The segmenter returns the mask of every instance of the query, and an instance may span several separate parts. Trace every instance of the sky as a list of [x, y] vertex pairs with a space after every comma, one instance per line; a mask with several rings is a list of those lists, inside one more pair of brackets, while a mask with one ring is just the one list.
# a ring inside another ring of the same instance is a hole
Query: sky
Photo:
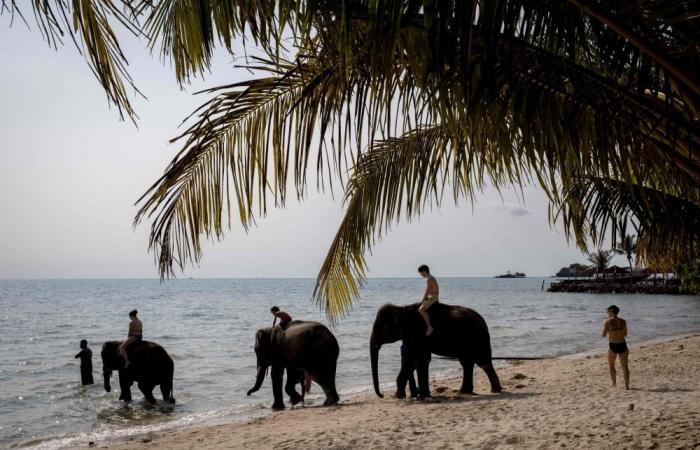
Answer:
[[[169, 66], [133, 39], [122, 42], [136, 83], [148, 99], [135, 101], [139, 127], [119, 119], [82, 57], [71, 44], [56, 51], [46, 46], [32, 21], [29, 28], [16, 21], [11, 29], [8, 14], [0, 17], [0, 255], [0, 278], [151, 278], [159, 276], [152, 255], [147, 252], [148, 223], [132, 228], [137, 207], [133, 204], [160, 175], [179, 147], [167, 144], [184, 118], [208, 97], [192, 94], [201, 89], [251, 77], [248, 71], [234, 68], [234, 59], [229, 54], [217, 53], [210, 75], [180, 89]], [[541, 190], [526, 188], [523, 203], [515, 192], [485, 191], [474, 203], [445, 201], [439, 211], [435, 210], [410, 223], [400, 222], [374, 248], [368, 259], [369, 277], [412, 277], [420, 264], [428, 264], [436, 276], [491, 276], [508, 271], [521, 271], [533, 276], [551, 275], [564, 265], [585, 260], [577, 248], [567, 242], [561, 227], [551, 227], [547, 219], [547, 201]], [[302, 203], [290, 200], [284, 210], [273, 210], [247, 233], [235, 222], [223, 241], [205, 245], [203, 261], [179, 276], [192, 277], [315, 277], [343, 214], [341, 201], [327, 193], [313, 193]], [[617, 264], [626, 265], [623, 257], [616, 257]]]

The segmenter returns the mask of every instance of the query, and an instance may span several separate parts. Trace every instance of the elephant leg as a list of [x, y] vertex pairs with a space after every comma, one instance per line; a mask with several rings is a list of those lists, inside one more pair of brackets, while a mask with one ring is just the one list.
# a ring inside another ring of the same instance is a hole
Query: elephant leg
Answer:
[[429, 383], [429, 360], [420, 359], [416, 361], [416, 369], [418, 381], [419, 398], [426, 398], [431, 396], [430, 392]]
[[161, 395], [162, 393], [163, 400], [169, 403], [174, 404], [175, 400], [173, 396], [172, 395], [172, 380], [166, 380], [168, 381], [163, 381], [160, 385]]
[[460, 362], [463, 368], [463, 378], [462, 385], [460, 389], [460, 393], [465, 394], [473, 394], [473, 375], [474, 361], [471, 359], [461, 359]]
[[414, 375], [414, 371], [412, 368], [408, 374], [408, 383], [410, 395], [411, 399], [417, 397], [419, 393]]
[[315, 377], [312, 376], [314, 380], [319, 384], [324, 392], [326, 399], [324, 402], [324, 406], [329, 406], [337, 404], [339, 400], [339, 396], [336, 390], [335, 381], [335, 374], [336, 368], [334, 367], [324, 370]]
[[139, 382], [138, 385], [139, 390], [141, 391], [148, 402], [152, 404], [156, 404], [156, 400], [154, 396], [153, 395], [153, 390], [154, 386], [150, 384]]
[[397, 387], [395, 392], [394, 397], [398, 399], [402, 399], [406, 397], [406, 385], [408, 381], [403, 366], [402, 366], [397, 376], [396, 383]]
[[393, 397], [401, 399], [406, 397], [406, 385], [408, 382], [411, 395], [414, 398], [417, 394], [417, 390], [415, 380], [413, 374], [415, 367], [415, 362], [407, 358], [402, 358], [400, 370], [396, 380], [397, 390]]
[[287, 368], [287, 380], [285, 386], [285, 392], [289, 395], [292, 405], [296, 405], [302, 400], [302, 396], [296, 391], [296, 385], [303, 381], [303, 370], [294, 370]]
[[131, 402], [132, 400], [131, 392], [130, 388], [133, 383], [127, 376], [124, 371], [120, 370], [119, 373], [120, 395], [119, 400], [122, 400], [126, 402]]
[[483, 369], [487, 375], [489, 379], [491, 386], [491, 393], [498, 393], [502, 392], [502, 388], [497, 374], [494, 368], [491, 360], [489, 359], [484, 363], [478, 365]]
[[285, 408], [283, 400], [282, 385], [283, 383], [284, 367], [273, 363], [271, 371], [271, 376], [273, 391], [274, 402], [271, 408], [275, 410], [280, 410]]

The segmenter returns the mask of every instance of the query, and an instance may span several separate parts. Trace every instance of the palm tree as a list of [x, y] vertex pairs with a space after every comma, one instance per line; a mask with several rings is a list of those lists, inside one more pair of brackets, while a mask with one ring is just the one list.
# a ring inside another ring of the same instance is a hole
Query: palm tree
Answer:
[[633, 270], [632, 261], [632, 255], [636, 253], [637, 249], [637, 244], [636, 240], [634, 236], [629, 234], [624, 234], [620, 240], [614, 248], [614, 252], [621, 255], [625, 255], [628, 261], [630, 268], [630, 274]]
[[591, 253], [587, 255], [587, 260], [593, 264], [596, 269], [597, 273], [603, 273], [605, 279], [605, 270], [611, 262], [612, 258], [612, 251], [608, 251], [599, 249], [596, 251]]
[[[201, 259], [201, 239], [220, 239], [235, 215], [247, 229], [270, 205], [283, 206], [291, 188], [299, 199], [306, 195], [309, 167], [315, 167], [319, 189], [341, 186], [347, 210], [319, 273], [314, 297], [333, 319], [346, 312], [357, 294], [366, 272], [365, 252], [401, 218], [414, 218], [443, 201], [446, 188], [454, 201], [470, 199], [488, 183], [504, 188], [536, 182], [551, 198], [551, 221], [561, 221], [567, 234], [584, 250], [590, 238], [597, 246], [623, 223], [634, 223], [638, 233], [638, 256], [659, 266], [700, 254], [700, 151], [700, 81], [694, 68], [700, 66], [697, 44], [700, 40], [693, 4], [668, 0], [601, 2], [590, 0], [408, 0], [389, 2], [336, 0], [324, 1], [169, 0], [105, 2], [49, 0], [31, 3], [41, 34], [55, 47], [66, 34], [85, 52], [90, 67], [121, 115], [137, 120], [131, 102], [133, 81], [118, 39], [117, 27], [125, 27], [172, 63], [178, 83], [186, 84], [191, 77], [207, 75], [216, 45], [236, 55], [241, 43], [255, 43], [258, 57], [248, 60], [254, 79], [208, 90], [209, 99], [190, 117], [185, 131], [173, 140], [182, 146], [162, 177], [142, 196], [136, 222], [151, 219], [150, 245], [164, 278]], [[21, 15], [14, 0], [2, 0], [1, 10]]]

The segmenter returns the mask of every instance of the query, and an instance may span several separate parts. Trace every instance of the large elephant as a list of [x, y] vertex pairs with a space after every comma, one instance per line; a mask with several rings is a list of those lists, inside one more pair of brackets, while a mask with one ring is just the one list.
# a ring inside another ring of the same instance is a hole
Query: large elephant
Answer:
[[120, 341], [108, 341], [103, 344], [101, 354], [103, 365], [104, 387], [107, 392], [111, 392], [110, 379], [113, 371], [117, 370], [119, 374], [119, 382], [121, 391], [120, 400], [128, 401], [132, 400], [130, 388], [135, 380], [139, 388], [148, 402], [155, 405], [156, 401], [152, 392], [155, 386], [159, 385], [164, 400], [170, 403], [175, 403], [172, 393], [173, 387], [174, 362], [164, 348], [153, 342], [145, 341], [135, 342], [130, 345], [128, 349], [130, 364], [124, 369], [125, 362], [119, 351]]
[[377, 396], [384, 397], [379, 389], [378, 372], [378, 354], [382, 345], [402, 340], [404, 345], [404, 358], [397, 382], [397, 398], [405, 397], [405, 386], [407, 378], [415, 367], [418, 377], [419, 396], [430, 397], [429, 382], [429, 365], [431, 353], [458, 359], [463, 367], [464, 374], [460, 392], [465, 393], [473, 393], [473, 368], [475, 363], [485, 371], [491, 384], [491, 392], [502, 392], [500, 382], [491, 361], [492, 355], [488, 328], [483, 318], [475, 311], [465, 307], [436, 303], [428, 311], [434, 330], [430, 336], [426, 337], [426, 324], [418, 312], [419, 304], [400, 306], [385, 304], [378, 310], [370, 339], [370, 350], [373, 384]]
[[303, 398], [296, 391], [296, 384], [304, 380], [304, 371], [322, 388], [326, 396], [325, 405], [335, 405], [339, 400], [335, 385], [336, 366], [340, 348], [335, 337], [328, 328], [318, 322], [294, 320], [284, 328], [277, 326], [259, 330], [255, 339], [255, 350], [257, 358], [257, 377], [254, 387], [247, 392], [248, 396], [260, 388], [270, 365], [274, 400], [272, 409], [284, 409], [282, 389], [283, 375], [286, 368], [287, 374], [285, 390], [294, 406]]

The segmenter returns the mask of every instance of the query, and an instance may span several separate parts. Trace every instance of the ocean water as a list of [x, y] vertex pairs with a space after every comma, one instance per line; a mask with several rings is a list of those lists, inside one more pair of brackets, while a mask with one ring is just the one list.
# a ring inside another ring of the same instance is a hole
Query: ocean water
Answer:
[[[268, 413], [272, 398], [269, 376], [259, 391], [248, 398], [245, 393], [254, 383], [256, 362], [253, 345], [255, 331], [272, 323], [269, 307], [277, 304], [295, 318], [327, 322], [325, 316], [309, 300], [315, 281], [311, 279], [184, 279], [161, 283], [156, 280], [0, 280], [0, 447], [57, 448], [185, 425], [235, 420]], [[599, 335], [606, 307], [614, 302], [622, 308], [621, 316], [628, 320], [630, 343], [700, 330], [700, 297], [555, 293], [541, 292], [542, 278], [510, 279], [470, 278], [440, 278], [441, 302], [468, 306], [480, 312], [490, 326], [494, 356], [551, 356], [606, 347]], [[85, 387], [80, 385], [79, 364], [75, 357], [80, 339], [87, 339], [93, 352], [93, 368], [101, 374], [100, 347], [105, 340], [121, 339], [127, 332], [129, 310], [137, 308], [144, 325], [145, 339], [161, 343], [175, 360], [174, 394], [178, 404], [148, 406], [134, 385], [132, 404], [118, 402], [118, 380], [112, 379], [113, 392], [105, 393], [100, 374], [95, 374], [96, 385]], [[336, 384], [342, 399], [371, 389], [368, 340], [376, 309], [385, 303], [407, 304], [421, 299], [425, 282], [418, 277], [406, 279], [370, 279], [352, 312], [331, 329], [341, 345]], [[380, 353], [380, 379], [390, 393], [399, 365], [399, 343], [383, 347]], [[458, 362], [434, 358], [430, 374], [461, 373]], [[320, 404], [324, 398], [316, 385], [307, 399], [307, 408]], [[485, 376], [478, 368], [475, 376]]]

